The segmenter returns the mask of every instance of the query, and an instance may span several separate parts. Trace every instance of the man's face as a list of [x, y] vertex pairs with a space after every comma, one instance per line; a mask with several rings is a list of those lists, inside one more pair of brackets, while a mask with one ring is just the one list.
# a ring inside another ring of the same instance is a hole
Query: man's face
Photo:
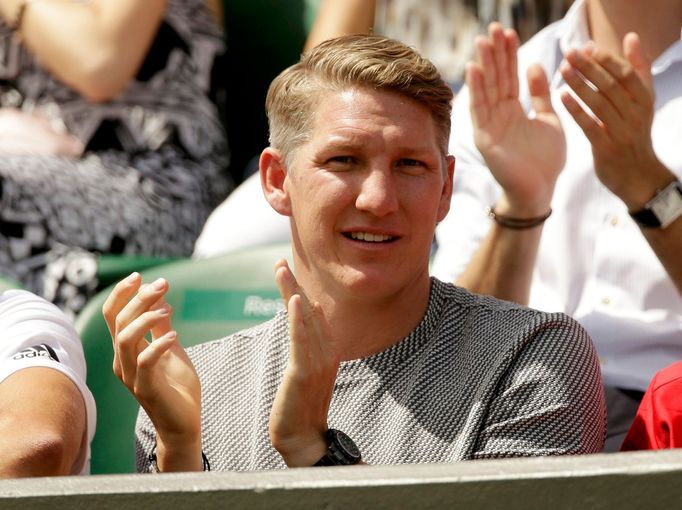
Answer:
[[283, 186], [290, 205], [298, 281], [318, 283], [324, 291], [340, 292], [372, 299], [387, 297], [428, 280], [428, 260], [435, 224], [444, 218], [449, 208], [454, 158], [444, 158], [439, 148], [436, 127], [430, 112], [421, 104], [397, 93], [364, 89], [352, 89], [340, 92], [329, 92], [323, 96], [314, 114], [311, 139], [300, 146], [293, 157]]

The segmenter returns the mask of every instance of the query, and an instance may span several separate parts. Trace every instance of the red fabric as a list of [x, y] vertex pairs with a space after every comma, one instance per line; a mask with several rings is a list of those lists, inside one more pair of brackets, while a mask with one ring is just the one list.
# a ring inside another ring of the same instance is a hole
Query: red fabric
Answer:
[[643, 398], [634, 421], [621, 447], [621, 451], [674, 448], [682, 447], [682, 362], [678, 362], [658, 372], [652, 380]]

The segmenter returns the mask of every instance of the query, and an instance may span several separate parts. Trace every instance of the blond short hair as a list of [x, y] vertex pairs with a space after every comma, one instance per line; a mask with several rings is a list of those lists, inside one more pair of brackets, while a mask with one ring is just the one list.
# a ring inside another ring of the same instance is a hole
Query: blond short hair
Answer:
[[453, 92], [432, 63], [411, 48], [396, 40], [376, 35], [348, 35], [325, 41], [302, 56], [299, 62], [286, 69], [275, 78], [269, 87], [266, 103], [270, 132], [270, 145], [283, 153], [288, 162], [296, 149], [310, 138], [313, 112], [323, 92], [340, 91], [356, 87], [397, 92], [422, 104], [430, 111], [435, 123], [440, 149], [446, 155], [450, 129]]

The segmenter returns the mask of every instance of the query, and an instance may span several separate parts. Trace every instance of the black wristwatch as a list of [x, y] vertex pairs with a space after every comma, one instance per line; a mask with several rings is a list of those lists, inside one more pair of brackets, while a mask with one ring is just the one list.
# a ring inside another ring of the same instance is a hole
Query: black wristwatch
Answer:
[[313, 465], [316, 466], [326, 466], [353, 465], [361, 462], [361, 455], [359, 449], [351, 438], [341, 431], [334, 429], [328, 429], [325, 435], [328, 445], [328, 449], [324, 456]]
[[680, 217], [682, 214], [682, 185], [678, 179], [664, 188], [658, 190], [654, 197], [645, 205], [644, 209], [630, 213], [631, 217], [642, 227], [655, 228], [665, 228]]

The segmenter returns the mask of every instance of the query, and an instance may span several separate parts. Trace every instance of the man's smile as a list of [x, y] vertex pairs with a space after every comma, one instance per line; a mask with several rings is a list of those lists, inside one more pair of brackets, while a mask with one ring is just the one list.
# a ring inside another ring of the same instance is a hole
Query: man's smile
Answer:
[[356, 231], [352, 232], [347, 232], [343, 234], [346, 237], [355, 240], [367, 242], [379, 243], [386, 242], [390, 242], [397, 239], [397, 237], [385, 234], [375, 234], [367, 232]]

